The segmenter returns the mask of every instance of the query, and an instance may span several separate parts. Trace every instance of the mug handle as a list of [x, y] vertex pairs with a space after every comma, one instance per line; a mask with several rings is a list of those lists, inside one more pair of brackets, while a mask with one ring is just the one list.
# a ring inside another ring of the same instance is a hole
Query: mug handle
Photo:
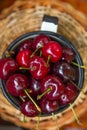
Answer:
[[58, 18], [55, 16], [44, 15], [43, 18], [41, 27], [41, 31], [46, 31], [55, 32], [56, 33], [58, 29]]

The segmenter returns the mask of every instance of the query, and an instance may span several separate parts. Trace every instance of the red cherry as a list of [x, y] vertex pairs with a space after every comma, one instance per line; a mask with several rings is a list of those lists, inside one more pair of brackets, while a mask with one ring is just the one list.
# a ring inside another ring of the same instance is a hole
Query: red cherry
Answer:
[[20, 96], [23, 90], [29, 86], [28, 78], [23, 74], [15, 74], [11, 76], [10, 76], [6, 83], [6, 88], [9, 93], [15, 96]]
[[30, 90], [32, 91], [31, 94], [32, 96], [36, 96], [41, 93], [41, 82], [37, 80], [32, 77], [30, 83]]
[[52, 100], [57, 100], [61, 97], [60, 96], [64, 91], [64, 85], [60, 78], [56, 76], [46, 76], [43, 80], [41, 84], [41, 92], [43, 93], [49, 88], [53, 89], [44, 95], [44, 97], [45, 95], [47, 99]]
[[29, 65], [28, 63], [29, 67], [29, 70], [31, 74], [33, 77], [33, 78], [41, 80], [39, 79], [42, 79], [48, 74], [49, 68], [44, 59], [38, 56], [35, 56], [29, 59]]
[[20, 111], [25, 115], [30, 117], [34, 117], [38, 115], [39, 113], [39, 112], [35, 106], [32, 102], [31, 100], [27, 100], [29, 101], [22, 102], [20, 106]]
[[32, 51], [27, 49], [23, 49], [25, 50], [20, 51], [17, 55], [16, 57], [17, 61], [21, 67], [28, 67], [28, 65], [29, 59], [32, 53]]
[[18, 48], [18, 51], [21, 51], [25, 49], [31, 49], [32, 45], [32, 40], [28, 39], [22, 42], [21, 43]]
[[42, 48], [42, 52], [43, 56], [47, 59], [50, 55], [50, 58], [51, 62], [56, 62], [60, 60], [61, 60], [62, 56], [62, 47], [58, 42], [54, 41], [49, 41], [48, 44], [47, 44]]
[[18, 70], [18, 64], [15, 59], [9, 58], [2, 58], [4, 59], [0, 59], [0, 78], [4, 80], [7, 80], [10, 75], [11, 75]]
[[68, 63], [64, 61], [60, 61], [62, 62], [58, 62], [54, 64], [53, 69], [53, 73], [57, 75], [65, 82], [67, 82], [67, 81], [71, 80], [75, 81], [76, 77], [75, 73], [75, 69]]
[[78, 94], [78, 92], [76, 86], [74, 86], [74, 84], [68, 82], [65, 88], [64, 93], [60, 96], [59, 100], [59, 104], [62, 105], [68, 105], [66, 104], [70, 103], [75, 100]]
[[51, 39], [47, 36], [43, 34], [41, 34], [36, 37], [34, 39], [32, 46], [33, 50], [37, 50], [35, 49], [39, 47], [39, 46], [43, 46], [47, 44], [50, 40]]
[[51, 101], [45, 98], [41, 98], [43, 99], [40, 101], [40, 107], [42, 111], [42, 113], [51, 113], [57, 110], [59, 107], [58, 101]]
[[75, 58], [75, 54], [73, 50], [74, 49], [72, 49], [68, 47], [64, 47], [63, 49], [63, 53], [62, 60], [64, 60], [68, 62], [69, 63], [71, 63]]

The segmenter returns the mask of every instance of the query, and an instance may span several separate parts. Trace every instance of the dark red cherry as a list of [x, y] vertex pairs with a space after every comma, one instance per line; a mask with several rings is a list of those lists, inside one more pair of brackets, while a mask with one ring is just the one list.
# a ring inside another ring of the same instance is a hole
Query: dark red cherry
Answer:
[[58, 42], [54, 41], [49, 41], [48, 44], [47, 44], [42, 48], [42, 52], [43, 56], [47, 59], [49, 56], [50, 58], [51, 63], [52, 62], [56, 62], [60, 60], [61, 60], [62, 56], [62, 47]]
[[17, 61], [21, 67], [28, 67], [28, 65], [29, 59], [32, 53], [32, 51], [27, 49], [25, 49], [21, 51], [20, 50], [16, 57]]
[[64, 93], [60, 96], [59, 103], [61, 105], [68, 105], [66, 104], [70, 103], [75, 100], [78, 95], [78, 91], [75, 85], [69, 82], [68, 82], [65, 88]]
[[75, 74], [75, 69], [68, 63], [64, 61], [59, 62], [55, 63], [55, 65], [53, 67], [53, 73], [60, 77], [64, 82], [71, 80], [75, 81], [76, 73]]
[[6, 88], [9, 93], [15, 96], [20, 96], [23, 90], [29, 86], [29, 82], [27, 77], [23, 74], [15, 74], [11, 76], [10, 76], [6, 83]]
[[34, 117], [38, 115], [39, 113], [37, 109], [33, 103], [32, 104], [31, 100], [27, 100], [29, 101], [26, 101], [22, 103], [21, 103], [20, 107], [20, 111], [25, 115], [30, 117]]
[[18, 70], [18, 64], [15, 59], [9, 58], [2, 58], [4, 59], [0, 59], [0, 78], [4, 80], [7, 80], [9, 76]]
[[32, 77], [31, 79], [30, 86], [31, 87], [29, 87], [31, 91], [31, 95], [34, 96], [36, 96], [41, 93], [41, 85], [40, 81], [37, 80]]
[[32, 40], [28, 39], [20, 43], [19, 48], [18, 46], [18, 51], [21, 51], [25, 49], [31, 49], [32, 45]]
[[36, 37], [34, 39], [32, 46], [33, 50], [37, 50], [35, 49], [39, 47], [39, 46], [43, 46], [47, 44], [48, 42], [49, 40], [50, 42], [50, 38], [47, 36], [43, 34], [41, 34]]
[[33, 78], [38, 79], [42, 79], [48, 74], [49, 68], [44, 59], [38, 56], [33, 56], [35, 57], [30, 58], [29, 63], [29, 70], [31, 74], [33, 77]]
[[68, 62], [69, 63], [71, 63], [75, 58], [75, 54], [72, 48], [66, 47], [64, 47], [63, 50], [62, 60], [64, 60]]
[[43, 93], [49, 88], [51, 88], [51, 91], [50, 91], [44, 95], [47, 99], [52, 100], [57, 100], [61, 97], [60, 96], [64, 91], [64, 85], [62, 81], [59, 77], [55, 76], [46, 76], [43, 80], [41, 84], [41, 92]]
[[42, 98], [40, 102], [40, 105], [39, 105], [42, 111], [42, 113], [46, 113], [44, 114], [48, 113], [51, 113], [57, 110], [59, 107], [58, 101], [51, 101], [45, 98]]

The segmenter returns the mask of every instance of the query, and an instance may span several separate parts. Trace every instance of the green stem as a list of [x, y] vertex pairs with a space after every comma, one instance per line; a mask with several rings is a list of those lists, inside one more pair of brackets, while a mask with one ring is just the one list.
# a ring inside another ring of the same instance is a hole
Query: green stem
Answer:
[[74, 82], [70, 80], [70, 81], [77, 89], [83, 93], [84, 93], [83, 89], [79, 88], [79, 86], [77, 86]]
[[41, 99], [44, 95], [52, 90], [52, 88], [48, 88], [47, 90], [42, 93], [42, 94], [37, 96], [37, 100]]
[[10, 50], [11, 51], [6, 51], [5, 53], [6, 57], [10, 57], [16, 53], [14, 51]]
[[27, 122], [26, 121], [26, 117], [27, 116], [23, 115], [23, 123]]
[[54, 113], [52, 113], [53, 119], [54, 120], [56, 121], [57, 130], [61, 130], [60, 129], [57, 122], [57, 117]]
[[40, 58], [42, 55], [42, 50], [40, 50]]
[[79, 120], [75, 111], [73, 108], [72, 104], [70, 102], [69, 104], [71, 109], [73, 113], [75, 119], [77, 123], [77, 124], [82, 125], [82, 124]]
[[22, 69], [26, 70], [30, 70], [30, 68], [24, 67], [19, 67], [20, 70], [24, 70]]
[[72, 62], [72, 64], [78, 67], [85, 69], [87, 69], [87, 66], [82, 66], [74, 62]]
[[34, 66], [31, 68], [23, 67], [19, 67], [20, 70], [29, 70], [33, 71], [37, 69], [37, 68], [38, 67]]
[[81, 87], [80, 89], [79, 86], [77, 86], [74, 82], [70, 80], [71, 83], [80, 91], [81, 91]]
[[41, 111], [41, 109], [40, 108], [32, 98], [29, 94], [25, 88], [24, 91], [28, 97], [32, 102], [35, 106], [40, 113]]
[[51, 57], [49, 54], [47, 61], [47, 66], [49, 64]]
[[25, 100], [20, 94], [20, 98], [24, 103], [25, 101]]
[[38, 116], [38, 118], [36, 126], [36, 130], [39, 130], [39, 125], [41, 114], [41, 112]]
[[36, 49], [31, 55], [30, 58], [32, 58], [39, 49], [43, 47], [41, 46], [40, 46], [37, 48]]

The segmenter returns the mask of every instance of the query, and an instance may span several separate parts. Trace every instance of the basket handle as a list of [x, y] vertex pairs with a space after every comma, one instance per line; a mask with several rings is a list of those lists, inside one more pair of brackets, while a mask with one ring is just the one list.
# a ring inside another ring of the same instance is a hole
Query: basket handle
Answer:
[[44, 15], [42, 22], [41, 29], [42, 31], [46, 31], [55, 32], [56, 33], [58, 29], [58, 18], [55, 16]]

